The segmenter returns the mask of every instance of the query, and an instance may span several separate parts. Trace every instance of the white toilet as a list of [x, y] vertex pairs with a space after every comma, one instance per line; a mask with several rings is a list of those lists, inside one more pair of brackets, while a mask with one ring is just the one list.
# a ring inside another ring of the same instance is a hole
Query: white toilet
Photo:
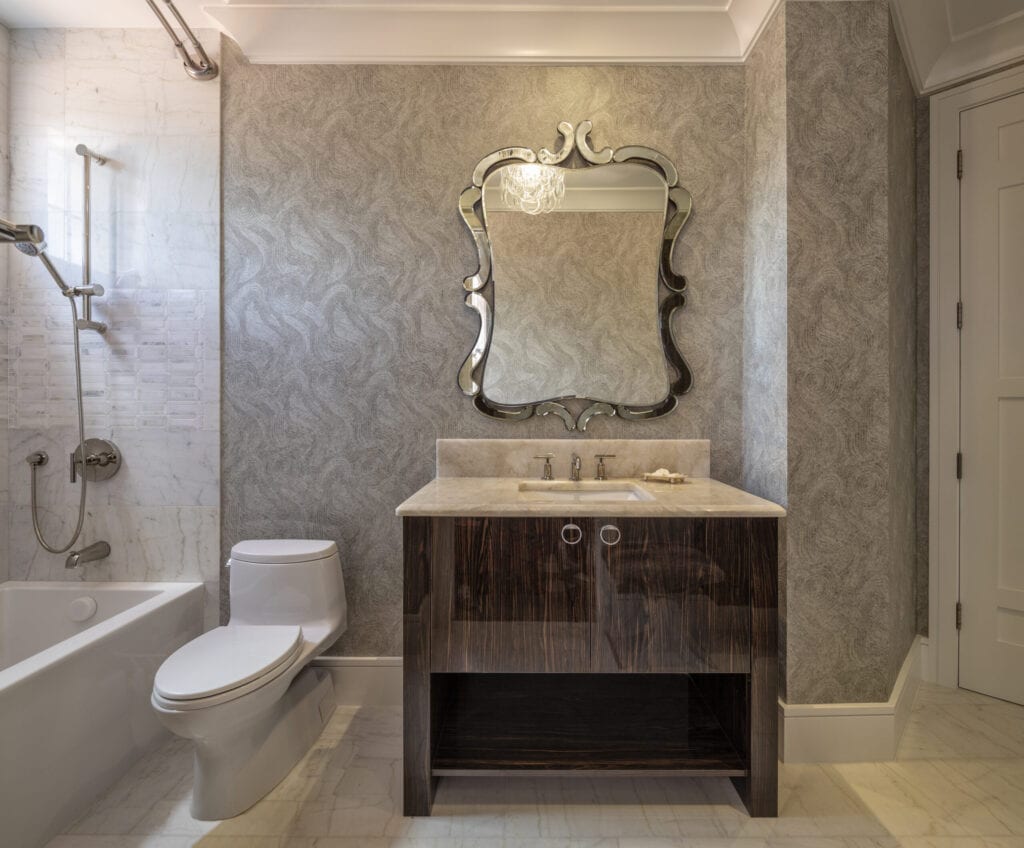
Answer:
[[160, 719], [174, 734], [195, 740], [195, 776], [191, 812], [197, 820], [218, 820], [238, 815], [266, 795], [311, 747], [334, 709], [336, 701], [329, 673], [306, 665], [346, 630], [346, 602], [339, 554], [335, 542], [308, 540], [251, 540], [234, 545], [229, 559], [231, 612], [230, 623], [206, 633], [175, 651], [156, 672], [151, 702]]

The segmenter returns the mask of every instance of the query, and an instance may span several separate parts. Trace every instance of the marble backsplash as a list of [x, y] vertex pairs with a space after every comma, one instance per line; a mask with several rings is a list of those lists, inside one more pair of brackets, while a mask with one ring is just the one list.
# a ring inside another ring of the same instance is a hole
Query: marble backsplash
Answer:
[[571, 456], [575, 453], [582, 458], [581, 479], [594, 479], [598, 454], [611, 455], [605, 461], [607, 478], [635, 478], [662, 467], [694, 477], [710, 477], [710, 440], [692, 439], [591, 439], [583, 441], [560, 439], [438, 439], [436, 443], [437, 477], [506, 477], [529, 478], [541, 477], [544, 461], [533, 457], [551, 453], [554, 479], [568, 479]]

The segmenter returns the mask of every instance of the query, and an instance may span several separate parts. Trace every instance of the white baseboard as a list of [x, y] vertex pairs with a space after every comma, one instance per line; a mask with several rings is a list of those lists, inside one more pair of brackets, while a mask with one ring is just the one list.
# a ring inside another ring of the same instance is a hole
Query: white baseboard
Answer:
[[807, 704], [788, 704], [779, 700], [779, 748], [782, 760], [790, 763], [882, 761], [894, 759], [899, 741], [908, 720], [921, 677], [922, 637], [916, 636], [904, 661], [888, 701], [875, 703]]
[[356, 657], [322, 656], [312, 661], [311, 665], [327, 669], [332, 677], [337, 702], [339, 706], [400, 706], [402, 702], [402, 657]]

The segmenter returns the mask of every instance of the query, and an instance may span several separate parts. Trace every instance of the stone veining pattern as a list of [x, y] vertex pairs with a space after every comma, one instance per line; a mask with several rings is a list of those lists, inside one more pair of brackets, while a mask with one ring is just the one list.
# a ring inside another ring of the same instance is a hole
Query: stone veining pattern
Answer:
[[477, 329], [475, 316], [463, 305], [456, 283], [475, 268], [475, 249], [453, 206], [480, 157], [507, 144], [552, 148], [559, 120], [594, 120], [594, 147], [637, 142], [658, 149], [676, 163], [696, 209], [677, 248], [676, 265], [690, 277], [689, 299], [679, 321], [696, 389], [671, 416], [643, 424], [596, 417], [588, 433], [594, 437], [711, 439], [713, 476], [727, 483], [741, 483], [743, 180], [743, 68], [737, 67], [249, 66], [231, 42], [223, 42], [224, 243], [224, 551], [244, 537], [281, 535], [336, 539], [341, 549], [350, 609], [349, 630], [335, 648], [348, 656], [400, 654], [401, 531], [393, 508], [434, 476], [434, 440], [438, 437], [561, 437], [561, 420], [497, 423], [478, 414], [456, 386], [456, 375]]
[[[216, 596], [219, 550], [219, 83], [190, 81], [161, 30], [29, 29], [12, 32], [10, 125], [11, 157], [10, 217], [43, 226], [52, 258], [69, 281], [80, 280], [82, 169], [74, 145], [82, 143], [110, 158], [108, 165], [92, 169], [93, 279], [108, 290], [95, 304], [96, 316], [109, 324], [108, 334], [82, 333], [86, 434], [113, 439], [125, 456], [124, 468], [112, 481], [91, 486], [83, 545], [104, 537], [113, 547], [111, 558], [67, 573], [61, 557], [43, 553], [32, 536], [25, 457], [30, 450], [46, 449], [52, 461], [43, 471], [40, 493], [47, 533], [67, 537], [79, 494], [66, 480], [67, 455], [77, 440], [69, 307], [38, 263], [10, 249], [2, 255], [12, 282], [3, 313], [9, 316], [10, 418], [5, 455], [10, 481], [10, 573], [17, 579], [68, 579], [205, 580], [211, 597]], [[217, 46], [213, 32], [200, 35]]]

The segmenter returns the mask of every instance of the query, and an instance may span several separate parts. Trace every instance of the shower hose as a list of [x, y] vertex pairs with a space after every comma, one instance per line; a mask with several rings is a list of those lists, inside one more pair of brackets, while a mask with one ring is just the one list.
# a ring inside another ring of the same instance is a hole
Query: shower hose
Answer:
[[71, 308], [74, 349], [79, 442], [78, 454], [82, 462], [80, 496], [77, 523], [71, 539], [63, 546], [48, 543], [44, 537], [38, 518], [37, 491], [37, 470], [44, 462], [30, 458], [31, 474], [31, 511], [34, 533], [40, 545], [47, 551], [54, 554], [64, 553], [72, 547], [80, 536], [84, 523], [87, 487], [86, 460], [86, 448], [85, 444], [80, 344], [77, 307], [74, 296], [66, 296]]

